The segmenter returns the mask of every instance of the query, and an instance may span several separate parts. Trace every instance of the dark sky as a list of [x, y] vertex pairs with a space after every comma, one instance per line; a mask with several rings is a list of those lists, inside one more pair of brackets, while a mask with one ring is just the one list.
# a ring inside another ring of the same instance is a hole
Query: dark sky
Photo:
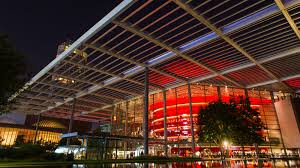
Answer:
[[10, 39], [16, 48], [26, 56], [30, 68], [34, 75], [55, 58], [57, 46], [61, 43], [67, 40], [75, 40], [79, 37], [121, 2], [121, 0], [6, 0], [1, 2], [0, 9], [0, 33], [7, 34]]

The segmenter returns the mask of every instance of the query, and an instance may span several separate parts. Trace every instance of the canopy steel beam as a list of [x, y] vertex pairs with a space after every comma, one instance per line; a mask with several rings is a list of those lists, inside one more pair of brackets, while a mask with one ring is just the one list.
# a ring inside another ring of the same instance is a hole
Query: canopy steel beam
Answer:
[[72, 88], [70, 87], [57, 85], [45, 82], [37, 82], [35, 83], [40, 84], [50, 86], [57, 88], [58, 88], [71, 91], [78, 92], [82, 91], [83, 90]]
[[[89, 95], [101, 88], [115, 82], [119, 82], [120, 81], [125, 80], [125, 78], [116, 79], [118, 80], [114, 80], [107, 82], [109, 83], [103, 83], [100, 85], [95, 85], [83, 91], [77, 92], [74, 97], [70, 96], [72, 92], [65, 92], [63, 97], [67, 98], [65, 99], [57, 106], [67, 103], [73, 99], [75, 97], [79, 97], [81, 98], [82, 96]], [[79, 47], [84, 45], [88, 39], [97, 33], [97, 32], [102, 28], [98, 27], [100, 29], [94, 29], [95, 32], [92, 32], [89, 30], [90, 35], [87, 34], [88, 32], [84, 34], [87, 35], [85, 40], [77, 42], [79, 40], [75, 41], [77, 46], [74, 48], [75, 42], [73, 45], [72, 43], [73, 50], [78, 48]], [[226, 71], [218, 72], [222, 75], [226, 74], [227, 73], [232, 72], [246, 68], [251, 66], [255, 66], [257, 64], [253, 63], [252, 63], [247, 66], [239, 66], [235, 68]], [[40, 74], [42, 73], [37, 74], [29, 83], [31, 84], [27, 85], [27, 84], [23, 87], [22, 91], [28, 88], [28, 86], [36, 82], [39, 78], [43, 77], [44, 76]], [[201, 80], [201, 81], [216, 77], [218, 75], [214, 74], [213, 75], [209, 75], [202, 77], [200, 77], [194, 80], [193, 78], [192, 82], [193, 82], [197, 80]], [[65, 56], [57, 61], [59, 62], [54, 63], [55, 65], [52, 64], [53, 60], [51, 63], [52, 68], [56, 66], [60, 62], [64, 60], [68, 55], [60, 54]], [[48, 65], [47, 64], [48, 70], [46, 67], [42, 70], [44, 74], [44, 75], [52, 69], [50, 67], [50, 70]], [[112, 15], [109, 22], [115, 19], [117, 17], [114, 15]], [[181, 84], [176, 84], [170, 87], [174, 87], [178, 85], [184, 85], [184, 83], [179, 83]], [[135, 75], [138, 73], [131, 73], [127, 75]], [[53, 107], [53, 108], [57, 107], [56, 104], [55, 106], [51, 106], [50, 109]], [[122, 4], [124, 5], [125, 3], [129, 3], [129, 1], [127, 1]], [[260, 61], [256, 61], [261, 64], [263, 63]], [[274, 81], [281, 81], [279, 80], [272, 80], [271, 82]], [[72, 50], [68, 51], [68, 52], [72, 53]], [[137, 94], [134, 96], [138, 96], [141, 94]], [[273, 57], [269, 58], [273, 60]], [[186, 81], [185, 77], [183, 81]], [[15, 95], [11, 96], [14, 98]], [[56, 93], [61, 93], [60, 91]], [[106, 25], [108, 22], [105, 22]], [[100, 26], [104, 26], [102, 25], [97, 25]], [[147, 66], [151, 66], [149, 65], [144, 65]], [[120, 9], [118, 10], [122, 10], [124, 9]], [[270, 81], [266, 81], [268, 82], [270, 83]], [[133, 2], [132, 0], [130, 3]], [[151, 70], [154, 71], [155, 73], [155, 70]], [[170, 74], [173, 75], [174, 77], [174, 74]], [[128, 4], [127, 4], [127, 5], [131, 6]], [[105, 107], [107, 106], [102, 106]]]
[[[50, 104], [48, 103], [53, 104], [50, 102], [54, 102], [52, 103], [54, 104], [58, 102], [63, 102], [64, 100], [65, 99], [61, 99], [48, 97], [42, 96], [44, 97], [38, 96], [34, 97], [32, 96], [28, 96], [28, 98], [24, 97], [25, 98], [28, 103], [35, 104], [35, 103], [31, 102], [35, 99], [40, 100], [47, 101], [48, 105]], [[95, 101], [81, 97], [81, 98], [77, 99], [80, 101], [84, 101], [85, 102], [91, 106], [89, 103], [93, 103], [93, 104], [101, 106], [102, 105], [107, 105], [107, 104], [102, 102], [96, 101]], [[39, 91], [33, 90], [31, 91], [33, 92], [40, 93], [49, 94], [49, 92], [45, 91], [37, 90]], [[64, 96], [62, 95], [52, 94], [51, 92], [51, 94], [54, 96]], [[28, 99], [34, 99], [32, 100], [27, 100]], [[45, 104], [45, 102], [41, 103], [44, 104]], [[81, 106], [83, 105], [79, 105], [77, 106]]]
[[[294, 54], [300, 53], [300, 47], [296, 47], [287, 51], [285, 51], [267, 58], [259, 61], [261, 63], [265, 63], [276, 60], [282, 58], [287, 57]], [[250, 63], [245, 65], [244, 65], [223, 71], [220, 73], [225, 74], [232, 72], [234, 72], [251, 67], [256, 65], [254, 63]], [[277, 80], [271, 80], [269, 81], [246, 86], [246, 88], [251, 88], [266, 85], [278, 82]], [[216, 77], [216, 75], [210, 75], [198, 78], [197, 78], [191, 81], [191, 83], [194, 83], [210, 79]], [[281, 78], [281, 81], [285, 81], [291, 79], [297, 78], [300, 77], [300, 73], [299, 75], [294, 75]], [[181, 83], [179, 84], [173, 85], [165, 89], [169, 89], [185, 85], [185, 83]], [[100, 108], [97, 108], [97, 110], [104, 110], [107, 108], [111, 107], [111, 105], [107, 105]], [[153, 91], [155, 92], [151, 92], [150, 94], [156, 93], [158, 91]], [[120, 102], [116, 102], [118, 103], [122, 103], [122, 101]], [[91, 113], [89, 112], [84, 112], [87, 113]], [[93, 109], [91, 112], [94, 111]]]
[[[280, 81], [277, 76], [276, 76], [266, 68], [263, 66], [258, 62], [245, 50], [243, 48], [230, 38], [227, 35], [223, 34], [222, 30], [221, 30], [207, 20], [201, 15], [196, 11], [188, 5], [186, 4], [181, 0], [171, 0], [175, 3], [180, 7], [190, 14], [192, 16], [203, 24], [214, 32], [221, 38], [224, 40], [242, 54], [255, 64], [265, 72], [272, 78], [276, 80]], [[284, 84], [289, 88], [291, 87], [287, 86], [285, 83], [281, 83]]]
[[[100, 87], [105, 88], [119, 92], [132, 95], [135, 96], [139, 95], [139, 93], [137, 93], [129, 91], [123, 89], [113, 88], [115, 87], [105, 86], [100, 84], [96, 84], [93, 86], [102, 86]], [[72, 91], [76, 92], [80, 92], [83, 91], [83, 90], [71, 88], [72, 87], [60, 86], [48, 83], [42, 82], [35, 82], [37, 83], [50, 86], [59, 88]], [[79, 81], [80, 79], [75, 78], [66, 76], [65, 77], [70, 79], [72, 80]], [[89, 82], [84, 82], [87, 83]], [[62, 77], [64, 77], [63, 75]]]
[[[141, 82], [139, 82], [135, 80], [123, 77], [124, 76], [114, 74], [109, 72], [98, 69], [84, 65], [76, 63], [72, 61], [66, 60], [62, 61], [64, 62], [75, 65], [82, 67], [86, 69], [101, 73], [112, 76], [113, 77], [115, 77], [120, 78], [129, 82], [143, 86], [143, 83]], [[150, 83], [149, 84], [153, 87], [154, 87], [158, 89], [160, 89], [165, 88], [161, 86], [156, 84]], [[95, 85], [97, 84], [94, 82], [88, 82]], [[56, 74], [52, 72], [51, 72], [47, 72], [50, 74]], [[81, 81], [86, 83], [89, 81], [85, 81], [81, 80]], [[62, 76], [63, 75], [57, 74], [56, 75]], [[65, 77], [68, 78], [68, 76]]]
[[285, 17], [291, 27], [299, 39], [300, 41], [300, 32], [296, 24], [288, 12], [288, 11], [281, 0], [274, 0], [277, 5], [282, 13]]
[[[115, 57], [122, 60], [129, 62], [129, 63], [137, 65], [146, 68], [144, 67], [148, 67], [150, 70], [160, 74], [174, 78], [181, 81], [187, 82], [187, 80], [183, 77], [181, 77], [177, 75], [171, 74], [167, 72], [151, 67], [149, 65], [142, 63], [136, 61], [128, 58], [122, 55], [118, 54], [103, 47], [97, 47], [93, 45], [87, 45], [88, 47], [93, 49], [107, 54]], [[164, 89], [162, 86], [160, 89]]]
[[[104, 87], [108, 88], [110, 88], [105, 86], [107, 86], [120, 81], [122, 79], [116, 78], [118, 79], [113, 79], [107, 82], [102, 85], [96, 85], [89, 88], [83, 91], [78, 92], [72, 97], [71, 97], [64, 99], [64, 101], [60, 103], [61, 102], [56, 103], [56, 105], [55, 106], [51, 106], [49, 107], [45, 110], [40, 111], [39, 113], [42, 113], [53, 109], [62, 105], [71, 101], [75, 98], [78, 98], [83, 96], [88, 95]], [[132, 73], [124, 76], [125, 77], [129, 77], [134, 75], [137, 73]], [[122, 89], [111, 88], [113, 89], [120, 92], [124, 92], [123, 91]]]
[[124, 29], [129, 31], [139, 36], [144, 38], [157, 45], [167, 50], [172, 52], [181, 57], [199, 66], [202, 68], [207, 70], [213, 73], [234, 84], [237, 86], [244, 88], [245, 87], [232, 79], [229, 78], [219, 73], [215, 70], [194, 59], [186, 54], [183, 53], [179, 51], [179, 50], [167, 45], [167, 44], [164, 43], [152, 36], [147, 34], [144, 32], [134, 27], [133, 26], [123, 22], [117, 21], [114, 20], [113, 23], [123, 28]]
[[[290, 55], [297, 54], [295, 53], [300, 53], [300, 47], [299, 47], [280, 53], [259, 61], [261, 63], [265, 63], [278, 59], [282, 58], [287, 57]], [[237, 71], [248, 68], [248, 67], [255, 66], [255, 64], [253, 63], [249, 63], [251, 64], [244, 65], [230, 69], [220, 72], [222, 74], [226, 74], [228, 73]], [[198, 82], [205, 80], [207, 80], [215, 77], [218, 75], [208, 75], [210, 76], [206, 76], [194, 79], [191, 83]], [[82, 112], [82, 114], [86, 114], [102, 110], [104, 110], [109, 107], [111, 107], [108, 105], [97, 108], [93, 109], [94, 110]], [[170, 87], [166, 89], [172, 88], [186, 84], [187, 83], [181, 83], [181, 84], [170, 86], [172, 87]], [[142, 95], [138, 95], [136, 96], [140, 96]], [[120, 102], [122, 102], [121, 100]]]
[[259, 83], [253, 84], [254, 85], [249, 85], [245, 88], [252, 88], [262, 86], [271, 84], [279, 82], [281, 82], [292, 79], [299, 78], [300, 78], [300, 74], [295, 74], [297, 75], [293, 75], [281, 78], [278, 80], [271, 80]]
[[[57, 75], [61, 77], [70, 79], [76, 81], [74, 82], [78, 81], [83, 83], [87, 83], [93, 85], [100, 85], [97, 83], [88, 81], [82, 80], [78, 78], [70, 77], [71, 76], [61, 75], [56, 73], [48, 72], [48, 73], [53, 75]], [[117, 89], [118, 91], [119, 92], [132, 95], [139, 95], [139, 94], [134, 92], [123, 90], [120, 91], [119, 89], [113, 87], [108, 86], [104, 87], [111, 90], [115, 90]], [[120, 99], [120, 98], [108, 96], [106, 95], [102, 95], [100, 96], [106, 97], [108, 97], [110, 99]], [[99, 96], [101, 95], [99, 94], [95, 94], [93, 95]]]

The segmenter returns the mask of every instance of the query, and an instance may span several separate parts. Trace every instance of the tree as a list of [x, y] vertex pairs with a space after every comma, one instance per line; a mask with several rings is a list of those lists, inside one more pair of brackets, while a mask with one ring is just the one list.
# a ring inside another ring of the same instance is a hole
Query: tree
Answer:
[[224, 140], [226, 140], [242, 146], [242, 150], [245, 145], [251, 145], [255, 143], [259, 144], [263, 142], [263, 138], [260, 133], [263, 128], [263, 124], [260, 118], [258, 110], [252, 108], [248, 99], [240, 98], [239, 104], [232, 100], [228, 104], [220, 101], [216, 102], [212, 102], [207, 105], [207, 107], [201, 109], [198, 116], [199, 134], [199, 141], [204, 142], [213, 142], [221, 147]]
[[25, 57], [18, 52], [12, 45], [9, 41], [7, 37], [8, 36], [2, 35], [0, 33], [0, 74], [1, 78], [0, 87], [0, 114], [6, 112], [10, 110], [9, 105], [10, 105], [8, 101], [9, 96], [18, 91], [23, 85], [27, 78], [25, 61]]
[[[258, 145], [264, 142], [261, 132], [264, 127], [260, 117], [260, 115], [258, 111], [250, 106], [250, 101], [247, 99], [240, 99], [240, 103], [237, 105], [235, 104], [236, 107], [238, 111], [237, 111], [239, 115], [235, 117], [236, 122], [233, 134], [233, 142], [242, 146], [243, 158], [244, 156], [244, 146], [247, 145], [252, 145], [254, 144], [257, 149], [258, 146]], [[256, 148], [257, 156], [258, 154], [258, 148], [257, 150]]]
[[[70, 138], [70, 145], [81, 145], [82, 144], [81, 141], [78, 140], [78, 138]], [[67, 138], [63, 138], [58, 142], [58, 146], [63, 146], [67, 144]]]

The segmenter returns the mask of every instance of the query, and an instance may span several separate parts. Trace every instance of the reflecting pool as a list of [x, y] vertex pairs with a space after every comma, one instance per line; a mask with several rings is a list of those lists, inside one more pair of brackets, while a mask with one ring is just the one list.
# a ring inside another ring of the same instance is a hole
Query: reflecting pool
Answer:
[[273, 161], [269, 160], [261, 161], [253, 160], [244, 162], [244, 161], [231, 160], [229, 161], [210, 161], [188, 162], [177, 162], [160, 164], [156, 163], [124, 163], [102, 164], [77, 164], [69, 165], [57, 166], [59, 165], [51, 166], [40, 166], [28, 167], [31, 168], [85, 168], [206, 168], [210, 168], [211, 167], [216, 168], [220, 167], [233, 168], [253, 168], [260, 167], [265, 168], [278, 167], [300, 167], [300, 160], [288, 160], [290, 161], [277, 160]]

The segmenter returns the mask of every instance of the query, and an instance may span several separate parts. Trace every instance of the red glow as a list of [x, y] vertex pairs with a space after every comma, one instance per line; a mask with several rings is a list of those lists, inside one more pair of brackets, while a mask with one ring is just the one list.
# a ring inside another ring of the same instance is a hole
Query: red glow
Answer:
[[[166, 102], [167, 112], [167, 135], [170, 141], [174, 140], [175, 142], [179, 138], [186, 139], [191, 136], [190, 123], [189, 101], [187, 96], [186, 96], [175, 99], [175, 97], [169, 97]], [[149, 109], [151, 112], [151, 116], [152, 120], [151, 120], [149, 128], [154, 135], [155, 136], [164, 137], [164, 124], [163, 105], [163, 101], [159, 101], [149, 105]], [[209, 101], [210, 102], [217, 101], [217, 96], [192, 96], [192, 106], [193, 122], [196, 123], [197, 121], [197, 116], [199, 112], [201, 107], [205, 107]], [[249, 98], [252, 105], [254, 106], [258, 106], [266, 104], [271, 104], [273, 101], [265, 99], [263, 101], [259, 98], [255, 98], [251, 97], [253, 98]], [[230, 96], [222, 96], [222, 101], [227, 102], [233, 97]], [[240, 98], [237, 96], [233, 98], [237, 100]]]
[[164, 69], [168, 71], [178, 75], [181, 76], [186, 77], [193, 78], [197, 77], [202, 76], [209, 73], [208, 71], [193, 63], [183, 59], [180, 58], [175, 61], [162, 67], [162, 69]]
[[290, 86], [297, 88], [300, 88], [300, 78], [294, 78], [296, 79], [291, 79], [284, 82], [286, 83]]

